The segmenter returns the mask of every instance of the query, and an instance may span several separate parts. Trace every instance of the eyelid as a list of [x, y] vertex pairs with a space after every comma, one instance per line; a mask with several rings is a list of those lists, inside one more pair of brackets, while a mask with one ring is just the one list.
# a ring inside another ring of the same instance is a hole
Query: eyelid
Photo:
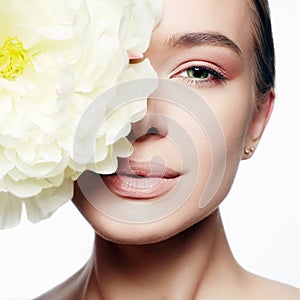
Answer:
[[[207, 67], [198, 66], [194, 66], [186, 69], [179, 73], [177, 77], [181, 77], [196, 81], [207, 82], [205, 81], [220, 80], [225, 80], [226, 78], [221, 74]], [[181, 74], [186, 73], [187, 75], [188, 70], [193, 69], [193, 68], [197, 68], [208, 73], [209, 77], [205, 79], [203, 78], [192, 78], [188, 76], [184, 76]]]
[[194, 60], [196, 61], [190, 61], [182, 63], [180, 66], [176, 67], [174, 71], [170, 74], [170, 78], [171, 78], [177, 75], [186, 71], [190, 68], [195, 67], [199, 67], [205, 69], [205, 68], [219, 74], [226, 79], [227, 79], [227, 77], [225, 71], [220, 67], [214, 64], [204, 61], [198, 61]]
[[[214, 65], [214, 64], [203, 61], [189, 61], [182, 64], [174, 70], [170, 76], [170, 79], [176, 79], [180, 81], [184, 84], [192, 88], [207, 88], [219, 86], [223, 84], [226, 84], [229, 79], [226, 75], [223, 69], [218, 66]], [[206, 79], [197, 78], [192, 78], [188, 76], [183, 76], [182, 74], [195, 67], [197, 67], [205, 71], [208, 71], [209, 75]]]

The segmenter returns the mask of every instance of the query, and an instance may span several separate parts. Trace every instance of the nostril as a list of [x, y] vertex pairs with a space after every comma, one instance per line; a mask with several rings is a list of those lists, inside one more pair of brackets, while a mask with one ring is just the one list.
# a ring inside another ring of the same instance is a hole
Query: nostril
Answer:
[[168, 125], [167, 121], [165, 117], [161, 115], [150, 113], [148, 113], [143, 119], [139, 121], [132, 124], [132, 129], [130, 133], [127, 137], [131, 143], [141, 138], [145, 138], [147, 136], [165, 137], [168, 133]]
[[149, 134], [159, 134], [159, 130], [157, 128], [153, 127], [152, 127], [150, 128], [149, 128], [146, 134], [146, 135]]
[[131, 130], [131, 131], [127, 137], [128, 140], [132, 143], [134, 143], [136, 141], [141, 141], [146, 139], [148, 137], [146, 136], [155, 135], [161, 135], [158, 129], [154, 127], [150, 127], [146, 133], [144, 134], [137, 135], [134, 131], [135, 130]]

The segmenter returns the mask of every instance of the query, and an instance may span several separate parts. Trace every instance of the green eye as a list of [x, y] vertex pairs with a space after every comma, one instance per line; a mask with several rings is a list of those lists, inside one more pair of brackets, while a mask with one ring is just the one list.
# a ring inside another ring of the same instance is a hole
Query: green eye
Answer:
[[175, 77], [177, 77], [182, 80], [188, 85], [199, 88], [204, 87], [209, 87], [221, 84], [221, 83], [225, 83], [229, 80], [221, 73], [221, 70], [217, 71], [213, 69], [206, 66], [204, 66], [194, 65], [184, 69], [181, 73], [176, 74]]
[[186, 70], [187, 74], [188, 77], [194, 79], [207, 79], [210, 75], [211, 72], [210, 71], [200, 67], [193, 67]]

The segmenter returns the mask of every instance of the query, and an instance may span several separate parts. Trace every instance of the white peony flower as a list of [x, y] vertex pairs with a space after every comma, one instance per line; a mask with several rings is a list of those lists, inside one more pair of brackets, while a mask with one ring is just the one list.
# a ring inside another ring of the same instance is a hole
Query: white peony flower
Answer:
[[[152, 31], [158, 22], [162, 6], [161, 0], [26, 0], [0, 0], [0, 172], [0, 228], [12, 227], [19, 223], [23, 203], [25, 203], [29, 220], [36, 222], [51, 215], [56, 209], [72, 197], [74, 174], [83, 171], [88, 165], [80, 166], [81, 170], [76, 169], [72, 156], [74, 136], [77, 125], [86, 108], [104, 91], [120, 82], [155, 75], [148, 61], [133, 66], [129, 65], [128, 55], [140, 56], [147, 49]], [[146, 98], [114, 112], [108, 120], [104, 130], [97, 137], [95, 153], [97, 168], [104, 174], [114, 172], [116, 167], [116, 156], [130, 155], [130, 145], [125, 136], [129, 133], [124, 131], [122, 136], [118, 133], [121, 128], [130, 128], [130, 123], [143, 117], [146, 109]]]

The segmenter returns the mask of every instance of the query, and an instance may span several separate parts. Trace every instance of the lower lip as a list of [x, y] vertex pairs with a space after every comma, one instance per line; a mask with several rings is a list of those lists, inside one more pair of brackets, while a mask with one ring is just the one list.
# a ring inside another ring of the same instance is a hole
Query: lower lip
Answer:
[[143, 177], [134, 177], [125, 175], [115, 174], [111, 175], [102, 176], [103, 181], [109, 190], [118, 196], [138, 200], [142, 200], [155, 198], [163, 195], [171, 191], [176, 185], [178, 181], [179, 177], [171, 178]]

